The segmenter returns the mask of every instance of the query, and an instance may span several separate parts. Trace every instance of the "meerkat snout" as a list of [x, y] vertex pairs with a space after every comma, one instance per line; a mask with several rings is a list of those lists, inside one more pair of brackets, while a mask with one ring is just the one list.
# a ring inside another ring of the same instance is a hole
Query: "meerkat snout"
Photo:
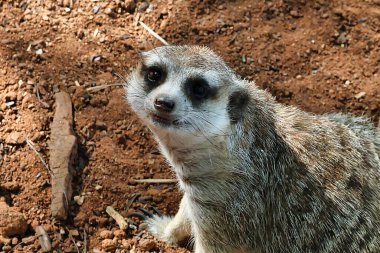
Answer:
[[168, 113], [172, 112], [175, 106], [175, 102], [172, 98], [167, 95], [159, 95], [155, 98], [154, 103], [154, 108], [159, 112], [166, 113]]

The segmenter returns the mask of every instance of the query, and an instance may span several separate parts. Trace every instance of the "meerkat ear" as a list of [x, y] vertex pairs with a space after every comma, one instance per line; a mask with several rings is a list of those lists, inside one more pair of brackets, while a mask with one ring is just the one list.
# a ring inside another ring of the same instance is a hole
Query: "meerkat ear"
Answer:
[[243, 117], [247, 107], [249, 99], [249, 96], [248, 91], [242, 88], [238, 88], [240, 89], [234, 91], [230, 94], [227, 109], [228, 107], [228, 111], [230, 118], [232, 124], [236, 123], [242, 120]]

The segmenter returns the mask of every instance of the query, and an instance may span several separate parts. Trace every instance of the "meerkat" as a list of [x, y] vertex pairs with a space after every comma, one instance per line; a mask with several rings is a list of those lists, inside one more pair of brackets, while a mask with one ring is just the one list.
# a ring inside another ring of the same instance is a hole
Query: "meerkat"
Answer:
[[176, 174], [183, 195], [178, 212], [174, 217], [156, 216], [149, 220], [149, 230], [159, 239], [171, 244], [176, 244], [190, 236], [194, 239], [194, 252], [199, 253], [298, 253], [380, 252], [380, 134], [367, 119], [338, 114], [317, 115], [301, 111], [295, 107], [279, 104], [267, 91], [261, 90], [253, 83], [239, 77], [223, 60], [207, 47], [193, 46], [163, 46], [141, 54], [141, 62], [129, 76], [126, 86], [126, 96], [129, 103], [139, 117], [152, 131], [162, 153], [170, 163]]

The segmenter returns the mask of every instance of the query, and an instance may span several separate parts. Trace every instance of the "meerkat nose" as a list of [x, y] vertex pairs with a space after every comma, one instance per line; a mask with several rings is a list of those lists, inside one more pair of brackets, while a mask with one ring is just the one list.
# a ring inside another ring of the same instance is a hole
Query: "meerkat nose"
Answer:
[[174, 100], [167, 96], [163, 95], [162, 95], [160, 96], [159, 96], [155, 99], [154, 104], [155, 109], [159, 111], [169, 113], [172, 111], [173, 111], [175, 104]]

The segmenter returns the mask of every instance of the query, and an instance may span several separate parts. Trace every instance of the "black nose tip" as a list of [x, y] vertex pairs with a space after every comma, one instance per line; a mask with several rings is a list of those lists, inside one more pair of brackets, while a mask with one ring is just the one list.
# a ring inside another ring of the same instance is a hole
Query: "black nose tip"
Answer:
[[155, 99], [154, 104], [155, 109], [162, 112], [170, 112], [174, 109], [175, 103], [173, 100], [166, 96], [160, 96]]

